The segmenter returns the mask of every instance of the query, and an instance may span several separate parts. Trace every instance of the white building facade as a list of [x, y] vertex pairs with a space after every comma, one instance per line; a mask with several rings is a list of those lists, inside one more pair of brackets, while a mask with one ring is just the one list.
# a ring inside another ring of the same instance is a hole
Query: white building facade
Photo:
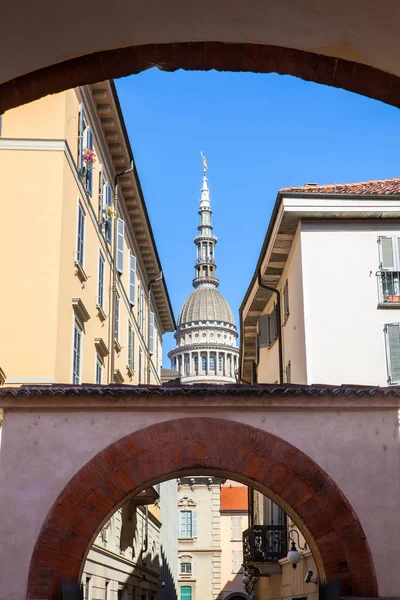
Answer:
[[210, 194], [208, 187], [206, 162], [204, 158], [204, 168], [199, 213], [200, 217], [199, 232], [194, 241], [196, 248], [195, 277], [192, 283], [195, 289], [186, 301], [180, 313], [175, 334], [176, 347], [167, 354], [171, 360], [171, 368], [179, 371], [182, 384], [201, 383], [211, 383], [216, 384], [235, 383], [239, 351], [236, 344], [238, 335], [232, 311], [225, 299], [217, 289], [219, 282], [216, 274], [215, 249], [217, 238], [212, 234]]
[[[307, 185], [301, 188], [284, 189], [279, 192], [275, 210], [254, 277], [241, 308], [243, 335], [242, 360], [242, 380], [249, 380], [255, 364], [258, 383], [276, 383], [329, 384], [396, 385], [400, 383], [400, 236], [399, 211], [400, 179], [355, 184], [324, 186]], [[278, 316], [277, 292], [280, 297], [280, 312]], [[276, 292], [266, 289], [264, 285], [274, 288]]]

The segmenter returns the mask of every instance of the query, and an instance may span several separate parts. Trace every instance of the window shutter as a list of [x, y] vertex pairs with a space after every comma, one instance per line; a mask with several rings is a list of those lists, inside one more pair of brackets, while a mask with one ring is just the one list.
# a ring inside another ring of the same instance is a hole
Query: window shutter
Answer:
[[388, 374], [388, 383], [393, 384], [391, 385], [400, 383], [400, 323], [390, 324], [385, 327], [386, 341], [387, 366]]
[[82, 207], [80, 203], [78, 205], [78, 225], [77, 248], [77, 260], [83, 267], [84, 255], [84, 245], [85, 223], [85, 215]]
[[264, 348], [269, 346], [268, 339], [268, 315], [261, 315], [258, 320], [259, 345], [259, 348]]
[[149, 335], [149, 350], [150, 354], [154, 354], [154, 312], [150, 312], [149, 315], [150, 322], [149, 325], [150, 334]]
[[180, 537], [185, 537], [186, 535], [186, 512], [182, 511], [180, 511], [180, 524], [179, 533]]
[[101, 225], [104, 220], [104, 214], [106, 199], [106, 184], [103, 165], [100, 166], [99, 187], [99, 195], [98, 216], [98, 220]]
[[[108, 218], [106, 219], [105, 230], [106, 241], [110, 243], [112, 242], [112, 219], [107, 215]], [[112, 190], [110, 186], [106, 183], [105, 184], [105, 198], [107, 207], [111, 207], [112, 205]]]
[[85, 121], [83, 105], [81, 103], [80, 108], [79, 122], [78, 141], [78, 168], [81, 173], [83, 169], [83, 162], [82, 158], [84, 143], [83, 137], [84, 135], [84, 125]]
[[197, 538], [197, 511], [193, 510], [191, 514], [192, 516], [192, 536], [193, 538]]
[[103, 307], [104, 291], [104, 270], [105, 262], [100, 252], [99, 256], [99, 260], [98, 285], [98, 293], [97, 304], [101, 307]]
[[117, 224], [117, 269], [119, 273], [123, 274], [124, 251], [124, 222], [122, 219], [118, 219]]
[[285, 317], [289, 315], [289, 297], [288, 284], [288, 280], [286, 280], [284, 288], [284, 315]]
[[395, 262], [394, 249], [393, 238], [388, 236], [381, 236], [379, 239], [380, 263], [380, 268], [386, 270], [395, 270]]
[[130, 254], [130, 260], [129, 283], [129, 298], [130, 304], [134, 305], [136, 300], [136, 257], [132, 254]]

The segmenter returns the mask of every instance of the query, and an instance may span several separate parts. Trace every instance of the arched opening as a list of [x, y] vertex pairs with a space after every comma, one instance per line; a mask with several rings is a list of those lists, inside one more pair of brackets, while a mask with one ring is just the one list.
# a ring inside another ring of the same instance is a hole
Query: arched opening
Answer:
[[361, 63], [292, 48], [260, 44], [209, 42], [186, 42], [142, 45], [96, 52], [58, 63], [13, 79], [0, 85], [0, 114], [19, 105], [31, 102], [49, 94], [60, 92], [75, 87], [139, 73], [154, 66], [166, 71], [187, 70], [209, 70], [241, 72], [272, 73], [291, 75], [310, 81], [348, 90], [396, 106], [400, 105], [400, 78], [394, 75]]
[[357, 516], [344, 495], [333, 480], [323, 469], [300, 450], [278, 437], [250, 426], [214, 418], [200, 417], [179, 419], [150, 426], [127, 436], [106, 447], [78, 471], [59, 496], [48, 515], [37, 540], [31, 561], [28, 583], [27, 598], [33, 600], [58, 598], [61, 582], [67, 580], [78, 581], [90, 545], [111, 514], [130, 497], [154, 483], [187, 474], [200, 473], [233, 478], [262, 492], [280, 505], [302, 531], [316, 561], [320, 582], [339, 578], [344, 592], [358, 596], [377, 596], [377, 585], [374, 567], [367, 540]]

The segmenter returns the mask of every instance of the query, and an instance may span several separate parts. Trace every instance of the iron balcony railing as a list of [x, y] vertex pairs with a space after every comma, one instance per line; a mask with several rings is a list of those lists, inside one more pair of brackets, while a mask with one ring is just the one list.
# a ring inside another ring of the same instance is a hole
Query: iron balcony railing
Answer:
[[253, 525], [252, 527], [243, 532], [243, 559], [245, 564], [255, 562], [262, 562], [277, 561], [287, 555], [287, 535], [286, 526], [282, 525]]
[[383, 304], [400, 303], [400, 272], [394, 271], [377, 271], [378, 285], [379, 303]]

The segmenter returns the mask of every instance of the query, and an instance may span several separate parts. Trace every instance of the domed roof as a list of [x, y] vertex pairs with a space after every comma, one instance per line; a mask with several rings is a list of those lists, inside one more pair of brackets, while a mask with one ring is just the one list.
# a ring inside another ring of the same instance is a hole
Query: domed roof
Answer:
[[201, 286], [193, 291], [184, 304], [178, 319], [178, 326], [183, 324], [201, 321], [218, 321], [228, 323], [234, 325], [235, 323], [232, 312], [226, 300], [218, 290], [213, 285], [208, 286]]

